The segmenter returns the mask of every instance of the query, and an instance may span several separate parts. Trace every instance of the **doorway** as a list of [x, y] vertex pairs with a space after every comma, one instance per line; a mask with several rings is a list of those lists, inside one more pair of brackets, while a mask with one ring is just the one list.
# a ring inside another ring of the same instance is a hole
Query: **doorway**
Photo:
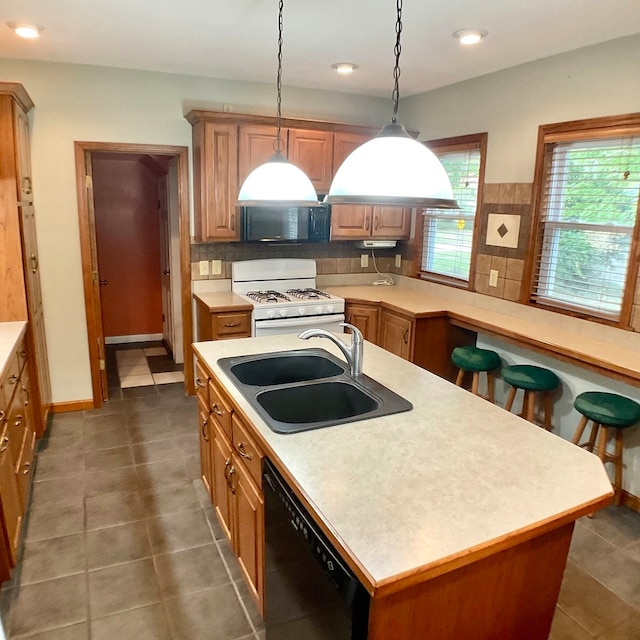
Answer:
[[[188, 194], [188, 151], [186, 147], [75, 142], [76, 170], [85, 299], [94, 407], [99, 407], [109, 398], [107, 368], [106, 345], [121, 345], [125, 348], [139, 342], [160, 341], [177, 363], [184, 363], [192, 338], [191, 325]], [[184, 389], [189, 394], [193, 384], [193, 373], [190, 366], [184, 366]], [[142, 378], [130, 379], [131, 385], [154, 383]]]

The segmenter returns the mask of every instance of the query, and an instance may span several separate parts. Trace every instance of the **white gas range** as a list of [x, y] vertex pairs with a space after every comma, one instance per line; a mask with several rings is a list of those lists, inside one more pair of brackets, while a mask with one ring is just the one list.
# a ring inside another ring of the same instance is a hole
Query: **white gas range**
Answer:
[[295, 259], [283, 258], [239, 261], [232, 264], [232, 291], [249, 301], [253, 305], [252, 322], [252, 336], [272, 335], [299, 332], [309, 328], [322, 328], [335, 333], [345, 332], [339, 324], [345, 321], [344, 311], [345, 307], [344, 299], [332, 295], [316, 288], [316, 262], [311, 259]]

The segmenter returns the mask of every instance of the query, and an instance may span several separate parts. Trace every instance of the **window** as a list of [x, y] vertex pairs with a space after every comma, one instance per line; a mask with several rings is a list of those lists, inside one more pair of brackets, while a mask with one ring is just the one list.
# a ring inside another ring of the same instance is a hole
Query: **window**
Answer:
[[[633, 248], [636, 243], [636, 226], [640, 196], [640, 116], [636, 126], [601, 126], [605, 119], [594, 120], [591, 128], [584, 128], [586, 123], [565, 123], [568, 129], [558, 131], [552, 124], [549, 131], [542, 127], [540, 134], [542, 144], [536, 181], [537, 233], [531, 281], [531, 298], [533, 302], [623, 324], [628, 324], [638, 265]], [[571, 124], [583, 126], [580, 131], [571, 130]]]
[[421, 275], [428, 277], [432, 275], [468, 282], [471, 277], [472, 256], [474, 251], [475, 225], [476, 213], [481, 200], [480, 195], [484, 171], [484, 158], [486, 146], [486, 133], [425, 143], [439, 158], [449, 177], [454, 196], [461, 208], [460, 210], [429, 209], [424, 210], [420, 269]]

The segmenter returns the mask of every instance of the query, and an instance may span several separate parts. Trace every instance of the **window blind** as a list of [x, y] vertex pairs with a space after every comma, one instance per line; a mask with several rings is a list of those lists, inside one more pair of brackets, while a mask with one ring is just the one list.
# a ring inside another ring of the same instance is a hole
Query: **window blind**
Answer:
[[461, 210], [443, 210], [431, 209], [425, 210], [423, 249], [421, 259], [421, 270], [468, 281], [473, 240], [475, 217], [477, 206], [481, 151], [479, 145], [473, 145], [472, 148], [440, 153], [434, 150], [448, 174], [454, 195], [460, 206]]
[[584, 311], [597, 317], [620, 319], [637, 215], [640, 190], [640, 138], [623, 137], [546, 144], [539, 222], [539, 245], [535, 258], [531, 299], [553, 306]]

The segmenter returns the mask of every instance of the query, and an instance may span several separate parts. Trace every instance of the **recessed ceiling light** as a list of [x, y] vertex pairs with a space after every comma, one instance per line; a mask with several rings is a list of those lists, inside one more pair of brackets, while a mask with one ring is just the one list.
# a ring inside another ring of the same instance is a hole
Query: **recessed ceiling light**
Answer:
[[44, 29], [41, 27], [37, 27], [32, 25], [26, 24], [7, 23], [8, 26], [20, 37], [27, 39], [34, 39], [40, 37], [40, 32]]
[[472, 45], [478, 43], [489, 34], [486, 30], [465, 28], [456, 31], [452, 34], [461, 44], [466, 45]]
[[336, 70], [338, 74], [343, 75], [348, 75], [352, 73], [358, 69], [358, 65], [351, 63], [342, 62], [344, 63], [336, 63], [330, 66]]

